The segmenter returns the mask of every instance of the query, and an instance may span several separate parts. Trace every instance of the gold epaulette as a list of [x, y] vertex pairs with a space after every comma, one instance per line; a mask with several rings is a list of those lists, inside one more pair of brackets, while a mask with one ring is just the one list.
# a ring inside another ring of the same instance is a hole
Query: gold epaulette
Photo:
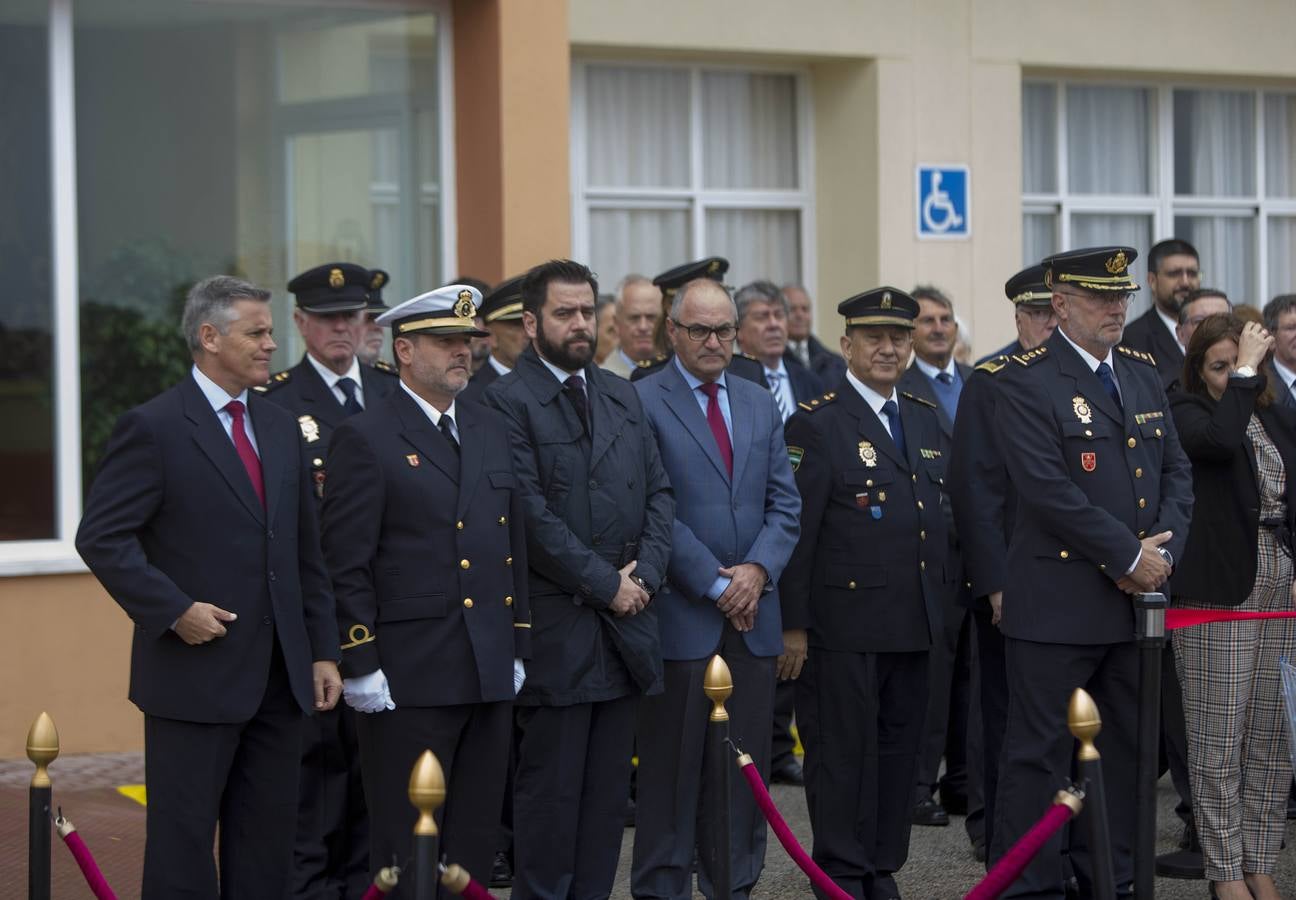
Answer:
[[836, 400], [837, 394], [834, 390], [816, 398], [807, 401], [798, 403], [799, 408], [808, 412], [813, 412]]
[[911, 393], [902, 391], [900, 395], [905, 398], [910, 400], [927, 406], [933, 409], [938, 409], [937, 404], [925, 398], [915, 395]]
[[1008, 360], [1008, 355], [999, 355], [983, 362], [975, 367], [975, 371], [980, 371], [995, 375], [1006, 367]]
[[255, 388], [259, 393], [268, 393], [288, 383], [292, 376], [291, 370], [285, 370], [277, 373], [272, 374], [266, 384]]
[[1012, 355], [1011, 359], [1019, 364], [1023, 366], [1029, 366], [1035, 364], [1045, 357], [1047, 351], [1046, 347], [1042, 346], [1032, 350], [1017, 354]]
[[652, 359], [640, 360], [635, 363], [638, 368], [648, 368], [663, 363], [668, 360], [668, 356], [665, 354], [657, 354]]
[[399, 374], [397, 367], [383, 359], [376, 359], [372, 366], [373, 368], [380, 372], [395, 376]]
[[1139, 361], [1151, 366], [1155, 367], [1156, 363], [1154, 358], [1151, 353], [1133, 349], [1123, 345], [1119, 345], [1115, 348], [1127, 358]]
[[761, 362], [757, 358], [747, 353], [740, 350], [735, 350], [734, 355], [735, 357], [739, 357], [750, 360], [756, 362]]

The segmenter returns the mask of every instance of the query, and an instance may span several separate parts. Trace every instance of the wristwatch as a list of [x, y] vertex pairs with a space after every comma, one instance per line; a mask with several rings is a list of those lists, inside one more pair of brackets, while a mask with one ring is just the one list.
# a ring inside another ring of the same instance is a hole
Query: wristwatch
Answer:
[[1234, 370], [1233, 375], [1243, 378], [1250, 378], [1255, 376], [1256, 372], [1253, 367], [1244, 365]]
[[1171, 553], [1163, 547], [1157, 547], [1156, 550], [1162, 558], [1173, 571], [1174, 565], [1174, 559]]
[[650, 588], [646, 581], [637, 575], [631, 575], [630, 577], [651, 599], [656, 592]]

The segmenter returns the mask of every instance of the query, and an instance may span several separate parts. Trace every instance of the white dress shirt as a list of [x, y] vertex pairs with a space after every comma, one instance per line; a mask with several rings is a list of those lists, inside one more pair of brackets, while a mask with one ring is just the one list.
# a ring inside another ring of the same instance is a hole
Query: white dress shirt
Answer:
[[337, 385], [341, 378], [348, 377], [352, 379], [356, 386], [356, 398], [362, 408], [366, 406], [364, 399], [364, 392], [358, 357], [353, 357], [351, 365], [345, 373], [339, 374], [334, 372], [315, 359], [308, 351], [305, 357], [319, 374], [331, 392], [340, 403], [344, 404], [347, 398], [345, 392]]
[[846, 375], [848, 381], [856, 390], [876, 415], [889, 436], [894, 440], [890, 427], [889, 418], [882, 411], [883, 405], [890, 400], [896, 402], [898, 411], [898, 395], [893, 386], [890, 396], [883, 396], [865, 384], [848, 369]]
[[456, 441], [460, 441], [460, 436], [454, 400], [444, 413], [438, 410], [408, 387], [402, 379], [400, 383], [401, 388], [409, 395], [427, 416], [435, 427], [439, 429], [439, 422], [443, 415], [449, 416], [451, 420], [451, 429]]

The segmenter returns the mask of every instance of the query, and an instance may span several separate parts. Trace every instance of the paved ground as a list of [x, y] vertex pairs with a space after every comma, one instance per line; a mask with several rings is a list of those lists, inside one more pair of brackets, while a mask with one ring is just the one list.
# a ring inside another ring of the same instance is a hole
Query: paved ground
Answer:
[[[51, 768], [56, 803], [75, 824], [121, 899], [136, 896], [142, 859], [144, 807], [116, 790], [117, 786], [142, 782], [143, 765], [140, 753], [61, 757]], [[897, 879], [905, 897], [915, 900], [950, 900], [961, 897], [984, 873], [972, 857], [959, 817], [948, 828], [914, 828], [909, 863]], [[27, 789], [33, 767], [25, 760], [0, 760], [0, 898], [18, 900], [26, 896], [26, 853]], [[807, 882], [772, 838], [764, 875], [752, 898], [803, 898], [809, 896]], [[53, 897], [57, 900], [92, 898], [69, 854], [55, 836], [53, 850]], [[776, 785], [772, 794], [797, 836], [809, 848], [809, 833], [802, 790]], [[1178, 833], [1172, 811], [1172, 789], [1166, 779], [1160, 785], [1161, 850], [1172, 849]], [[1207, 888], [1201, 882], [1160, 880], [1157, 885], [1157, 900], [1205, 897]], [[1286, 850], [1280, 860], [1278, 883], [1286, 895], [1296, 897], [1296, 859]], [[634, 831], [626, 830], [615, 897], [628, 897], [628, 866]], [[1296, 837], [1296, 829], [1288, 828], [1289, 845]], [[495, 897], [508, 897], [507, 891], [496, 891]]]

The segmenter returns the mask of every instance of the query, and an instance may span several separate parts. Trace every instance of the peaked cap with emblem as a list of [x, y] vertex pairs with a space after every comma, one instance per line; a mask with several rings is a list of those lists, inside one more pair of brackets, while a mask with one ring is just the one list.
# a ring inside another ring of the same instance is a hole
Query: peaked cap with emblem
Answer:
[[294, 277], [287, 285], [288, 291], [295, 295], [296, 306], [305, 312], [321, 314], [358, 311], [369, 305], [369, 294], [372, 278], [369, 269], [353, 264], [336, 262], [314, 267]]
[[895, 326], [912, 329], [919, 310], [919, 304], [908, 293], [893, 287], [883, 286], [855, 295], [840, 302], [837, 309], [844, 318], [846, 327], [875, 325], [884, 326]]
[[1141, 289], [1129, 273], [1129, 266], [1138, 258], [1138, 253], [1134, 248], [1119, 246], [1080, 249], [1056, 254], [1041, 261], [1045, 271], [1045, 284], [1051, 287], [1068, 284], [1097, 292], [1131, 292]]
[[670, 297], [681, 287], [691, 281], [698, 279], [711, 279], [721, 284], [729, 268], [729, 261], [722, 257], [709, 257], [704, 259], [684, 264], [668, 270], [656, 276], [651, 282], [662, 291], [664, 299]]
[[457, 334], [485, 337], [490, 334], [476, 326], [475, 318], [482, 296], [477, 289], [467, 285], [451, 284], [412, 298], [385, 312], [375, 320], [378, 325], [392, 328], [394, 337], [419, 333], [450, 335]]
[[523, 309], [522, 300], [522, 286], [526, 276], [520, 275], [502, 282], [484, 295], [479, 312], [486, 324], [499, 321], [521, 321]]
[[1045, 270], [1043, 265], [1037, 264], [1024, 269], [1013, 276], [1005, 283], [1005, 294], [1015, 307], [1051, 307], [1051, 288], [1045, 283]]
[[389, 309], [383, 300], [382, 289], [390, 282], [390, 274], [380, 269], [374, 269], [369, 272], [370, 279], [369, 286], [367, 312], [372, 313], [382, 313]]

